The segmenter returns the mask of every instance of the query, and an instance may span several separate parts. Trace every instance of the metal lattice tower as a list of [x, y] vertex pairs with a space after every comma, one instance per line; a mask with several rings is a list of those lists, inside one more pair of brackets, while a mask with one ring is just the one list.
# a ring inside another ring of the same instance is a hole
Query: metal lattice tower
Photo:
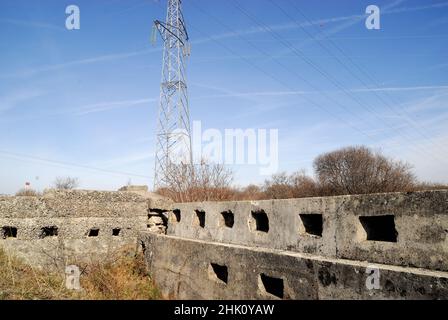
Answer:
[[166, 23], [156, 20], [154, 24], [154, 38], [158, 30], [164, 42], [162, 76], [159, 111], [156, 138], [154, 188], [166, 186], [168, 181], [168, 171], [171, 164], [175, 162], [192, 163], [191, 132], [185, 66], [186, 60], [190, 54], [190, 50], [189, 39], [182, 11], [182, 0], [168, 0]]

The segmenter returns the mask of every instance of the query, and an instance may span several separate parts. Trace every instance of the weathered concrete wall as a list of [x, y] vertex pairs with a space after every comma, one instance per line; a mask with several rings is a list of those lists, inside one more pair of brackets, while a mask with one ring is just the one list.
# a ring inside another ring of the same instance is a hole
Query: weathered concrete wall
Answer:
[[[184, 299], [204, 298], [253, 299], [268, 298], [309, 299], [379, 298], [390, 299], [448, 299], [448, 191], [440, 191], [264, 201], [220, 202], [175, 204], [139, 188], [127, 188], [119, 192], [75, 191], [49, 191], [40, 197], [0, 197], [0, 248], [23, 258], [31, 264], [46, 267], [63, 266], [72, 261], [101, 259], [121, 247], [143, 245], [150, 270], [158, 286], [166, 296]], [[380, 272], [380, 290], [369, 290], [366, 286], [366, 268], [373, 263]], [[152, 234], [165, 232], [168, 222], [168, 236]]]
[[[402, 266], [407, 266], [448, 271], [448, 191], [429, 191], [428, 192], [398, 193], [280, 200], [259, 201], [187, 203], [175, 205], [176, 210], [170, 214], [168, 234], [184, 238], [201, 240], [299, 252], [334, 258], [347, 259]], [[230, 212], [234, 220], [227, 218], [227, 224], [222, 212]]]
[[145, 254], [152, 277], [165, 297], [173, 297], [181, 299], [448, 299], [448, 273], [444, 272], [377, 264], [380, 288], [369, 290], [365, 283], [369, 275], [366, 271], [370, 264], [366, 262], [329, 258], [302, 253], [211, 242], [199, 240], [189, 240], [177, 237], [144, 233], [139, 239], [145, 248]]
[[65, 191], [49, 190], [40, 197], [0, 197], [0, 247], [11, 253], [24, 259], [33, 265], [49, 267], [59, 262], [83, 260], [97, 260], [124, 246], [134, 246], [139, 232], [146, 230], [153, 232], [164, 233], [166, 228], [163, 212], [171, 209], [171, 202], [150, 193], [132, 192]]

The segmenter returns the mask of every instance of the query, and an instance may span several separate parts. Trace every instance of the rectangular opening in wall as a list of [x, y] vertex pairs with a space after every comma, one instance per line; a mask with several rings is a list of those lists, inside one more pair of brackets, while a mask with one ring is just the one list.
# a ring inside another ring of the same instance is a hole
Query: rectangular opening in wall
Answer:
[[209, 272], [211, 277], [216, 280], [218, 280], [226, 284], [227, 284], [228, 280], [228, 270], [227, 266], [219, 265], [220, 264], [211, 263]]
[[221, 213], [224, 225], [225, 226], [229, 228], [233, 228], [234, 222], [234, 215], [232, 211], [228, 210]]
[[165, 214], [168, 210], [154, 208], [150, 208], [149, 211], [151, 213], [155, 213], [159, 215], [161, 215]]
[[275, 296], [279, 298], [283, 298], [284, 296], [284, 284], [283, 279], [279, 278], [272, 277], [265, 274], [261, 274], [260, 277], [262, 288], [264, 291]]
[[362, 226], [367, 236], [366, 240], [373, 241], [397, 242], [398, 233], [395, 227], [394, 215], [382, 215], [380, 216], [360, 216], [359, 219]]
[[119, 236], [121, 231], [121, 229], [119, 228], [113, 228], [112, 231], [112, 236]]
[[267, 215], [264, 210], [260, 210], [256, 211], [252, 211], [253, 224], [254, 224], [256, 232], [257, 231], [266, 232], [266, 234], [269, 230], [269, 220]]
[[54, 226], [47, 226], [42, 228], [41, 229], [40, 238], [53, 237], [58, 236], [58, 227]]
[[91, 229], [90, 229], [88, 233], [88, 237], [97, 237], [99, 234], [99, 228], [93, 228]]
[[1, 234], [3, 239], [10, 238], [17, 238], [17, 228], [15, 227], [9, 226], [5, 226], [0, 230], [2, 231]]
[[301, 220], [305, 230], [305, 233], [311, 235], [319, 237], [322, 237], [323, 227], [323, 221], [322, 214], [299, 214]]
[[200, 210], [195, 210], [196, 216], [196, 224], [203, 228], [205, 227], [205, 212]]
[[181, 220], [181, 211], [179, 209], [175, 209], [174, 211], [173, 209], [173, 214], [176, 222], [180, 222]]

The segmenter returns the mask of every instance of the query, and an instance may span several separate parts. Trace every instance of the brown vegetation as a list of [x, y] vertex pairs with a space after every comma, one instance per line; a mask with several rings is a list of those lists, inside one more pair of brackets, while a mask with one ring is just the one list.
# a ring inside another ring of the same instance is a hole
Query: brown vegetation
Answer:
[[213, 201], [226, 200], [232, 196], [233, 192], [231, 185], [233, 177], [232, 171], [226, 169], [224, 165], [209, 163], [202, 159], [199, 164], [192, 166], [188, 164], [173, 164], [169, 167], [168, 172], [167, 186], [156, 191], [162, 195], [170, 198], [177, 202]]
[[80, 278], [82, 291], [75, 291], [66, 289], [63, 271], [55, 273], [34, 268], [24, 263], [20, 259], [9, 255], [0, 249], [0, 300], [25, 300], [82, 299], [95, 300], [99, 299], [136, 300], [157, 299], [161, 297], [147, 273], [142, 255], [136, 255], [130, 252], [118, 252], [102, 262], [77, 264], [83, 271]]
[[26, 196], [31, 197], [39, 196], [39, 193], [36, 191], [30, 188], [22, 188], [24, 189], [20, 189], [15, 195], [17, 196], [21, 196], [26, 197]]
[[64, 190], [71, 190], [76, 188], [79, 186], [79, 182], [78, 178], [66, 177], [57, 177], [54, 183], [54, 187], [55, 189]]
[[387, 158], [378, 152], [375, 153], [366, 147], [350, 147], [344, 148], [318, 156], [314, 162], [314, 167], [318, 184], [324, 194], [332, 195], [355, 194], [363, 194], [385, 192], [408, 191], [414, 190], [416, 185], [416, 179], [411, 170], [411, 165]]
[[271, 180], [266, 180], [264, 186], [264, 194], [266, 199], [276, 199], [295, 198], [310, 197], [319, 195], [320, 190], [316, 182], [303, 171], [302, 171], [287, 175], [286, 173], [282, 173], [272, 176]]
[[187, 165], [173, 166], [170, 171], [169, 184], [166, 188], [160, 189], [156, 192], [171, 198], [177, 202], [210, 201], [279, 199], [325, 196], [391, 192], [403, 192], [423, 190], [448, 189], [446, 185], [419, 182], [415, 177], [409, 164], [394, 160], [386, 157], [379, 152], [375, 152], [364, 146], [356, 146], [344, 148], [318, 156], [313, 163], [315, 178], [308, 176], [303, 170], [291, 174], [281, 173], [274, 175], [261, 186], [251, 185], [241, 188], [232, 187], [233, 173], [222, 165], [208, 163], [204, 161], [193, 168]]

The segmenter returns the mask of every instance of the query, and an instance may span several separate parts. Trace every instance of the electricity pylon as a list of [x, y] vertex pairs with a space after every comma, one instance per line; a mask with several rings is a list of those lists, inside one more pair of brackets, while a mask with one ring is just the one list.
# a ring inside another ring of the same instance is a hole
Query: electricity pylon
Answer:
[[185, 66], [186, 61], [190, 54], [190, 50], [189, 39], [182, 11], [182, 0], [168, 0], [166, 22], [162, 22], [157, 20], [154, 22], [153, 37], [154, 42], [158, 30], [164, 42], [162, 76], [160, 95], [160, 102], [157, 126], [156, 143], [154, 185], [154, 189], [168, 185], [169, 169], [174, 162], [178, 162], [192, 164], [191, 130]]

